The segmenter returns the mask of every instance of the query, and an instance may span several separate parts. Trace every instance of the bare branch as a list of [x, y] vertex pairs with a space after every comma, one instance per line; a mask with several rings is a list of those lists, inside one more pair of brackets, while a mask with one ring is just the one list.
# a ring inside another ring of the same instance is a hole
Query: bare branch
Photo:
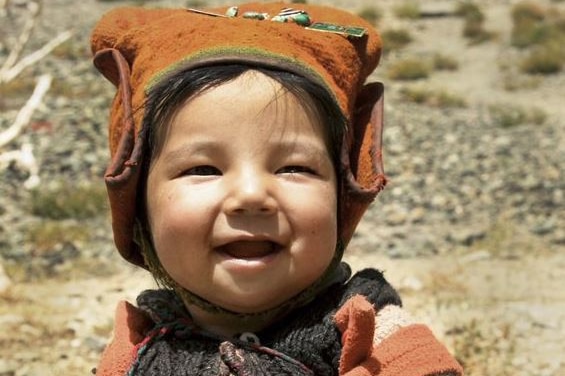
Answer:
[[28, 42], [35, 27], [41, 8], [39, 4], [35, 2], [30, 2], [28, 5], [28, 11], [27, 18], [19, 37], [15, 43], [10, 49], [10, 53], [4, 63], [0, 69], [0, 76], [3, 76], [5, 71], [7, 71], [15, 65], [20, 58], [22, 52], [25, 46]]
[[15, 162], [16, 166], [21, 169], [29, 172], [29, 177], [24, 183], [24, 188], [28, 189], [32, 189], [38, 186], [40, 182], [39, 171], [39, 167], [33, 153], [33, 146], [29, 143], [23, 143], [20, 150], [13, 150], [0, 154], [0, 170], [4, 169], [11, 164], [9, 163]]
[[38, 50], [28, 55], [19, 61], [16, 65], [5, 71], [0, 71], [0, 84], [9, 82], [16, 77], [26, 68], [34, 64], [50, 53], [54, 49], [59, 45], [63, 43], [71, 37], [72, 33], [69, 31], [64, 31], [57, 36]]
[[40, 75], [33, 93], [24, 106], [19, 111], [13, 124], [7, 129], [0, 134], [0, 149], [16, 138], [28, 124], [36, 108], [40, 105], [44, 95], [49, 89], [51, 84], [52, 78], [49, 74], [45, 74], [41, 76]]

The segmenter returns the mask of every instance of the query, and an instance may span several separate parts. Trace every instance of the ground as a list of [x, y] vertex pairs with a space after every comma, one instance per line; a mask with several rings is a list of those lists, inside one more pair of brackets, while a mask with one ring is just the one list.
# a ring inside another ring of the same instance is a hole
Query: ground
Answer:
[[[384, 81], [387, 88], [387, 127], [385, 135], [385, 161], [391, 182], [365, 217], [347, 251], [346, 260], [355, 269], [378, 267], [403, 296], [404, 305], [415, 318], [427, 324], [465, 366], [467, 375], [562, 375], [565, 368], [565, 290], [561, 287], [565, 274], [563, 152], [565, 119], [565, 73], [533, 78], [516, 72], [513, 64], [521, 54], [507, 45], [511, 26], [510, 9], [514, 1], [478, 1], [486, 15], [485, 28], [497, 35], [492, 41], [472, 46], [461, 37], [462, 19], [455, 17], [430, 18], [416, 21], [396, 19], [391, 10], [397, 2], [389, 0], [377, 3], [386, 11], [379, 27], [408, 28], [415, 40], [401, 53], [387, 55], [372, 78]], [[21, 234], [32, 223], [42, 222], [23, 208], [28, 195], [19, 188], [21, 174], [2, 175], [0, 206], [0, 236], [10, 236], [10, 240], [0, 242], [0, 260], [11, 283], [0, 295], [0, 376], [85, 375], [93, 368], [111, 333], [113, 309], [119, 299], [133, 300], [138, 292], [154, 285], [149, 275], [120, 260], [112, 250], [108, 216], [87, 223], [97, 235], [88, 242], [77, 242], [68, 254], [68, 244], [54, 250], [32, 249]], [[29, 138], [42, 141], [37, 149], [45, 169], [42, 177], [47, 187], [55, 173], [64, 179], [68, 171], [93, 179], [100, 177], [106, 161], [105, 135], [91, 134], [86, 122], [101, 133], [105, 130], [105, 109], [111, 95], [111, 86], [95, 86], [99, 79], [91, 69], [86, 55], [70, 69], [58, 54], [43, 69], [68, 69], [60, 78], [89, 88], [72, 92], [76, 98], [58, 97], [49, 102], [40, 119], [50, 121], [58, 132], [33, 134]], [[61, 0], [50, 2], [40, 31], [48, 34], [73, 26], [79, 43], [86, 45], [88, 30], [105, 9], [132, 2], [76, 2]], [[416, 83], [392, 81], [386, 77], [387, 68], [405, 55], [427, 58], [438, 52], [457, 58], [460, 67], [456, 71], [438, 72]], [[548, 115], [544, 125], [524, 124], [509, 128], [495, 127], [487, 118], [488, 107], [502, 103], [543, 110]], [[466, 99], [466, 108], [440, 108], [407, 104], [400, 101], [403, 88], [415, 86], [445, 90]], [[452, 10], [454, 1], [421, 1], [424, 10]], [[358, 11], [373, 1], [319, 1]], [[46, 265], [61, 254], [70, 256], [47, 273], [35, 266], [38, 259]], [[61, 143], [56, 137], [71, 134], [76, 138]], [[509, 80], [521, 88], [510, 90], [506, 87]], [[96, 139], [96, 150], [84, 144]], [[70, 161], [88, 161], [75, 167]], [[164, 1], [149, 2], [149, 5], [164, 5]], [[550, 2], [563, 8], [563, 2]]]

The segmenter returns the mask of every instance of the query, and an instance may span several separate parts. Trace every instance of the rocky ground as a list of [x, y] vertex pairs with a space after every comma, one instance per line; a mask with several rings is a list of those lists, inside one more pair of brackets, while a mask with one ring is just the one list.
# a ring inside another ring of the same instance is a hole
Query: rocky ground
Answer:
[[[407, 308], [421, 320], [429, 324], [465, 366], [468, 375], [562, 375], [565, 368], [565, 290], [561, 287], [565, 274], [565, 180], [563, 175], [565, 135], [565, 72], [533, 79], [511, 68], [520, 54], [509, 46], [511, 0], [478, 0], [487, 17], [485, 27], [498, 36], [489, 42], [470, 46], [461, 35], [462, 21], [456, 17], [427, 18], [409, 21], [394, 18], [390, 10], [398, 2], [381, 0], [378, 5], [386, 11], [380, 27], [407, 27], [415, 39], [401, 54], [388, 54], [372, 79], [384, 81], [387, 88], [385, 166], [391, 181], [362, 222], [348, 250], [347, 259], [355, 269], [370, 266], [385, 270], [390, 281], [401, 291]], [[33, 210], [37, 193], [21, 188], [28, 175], [14, 164], [0, 173], [0, 328], [0, 376], [65, 375], [89, 374], [110, 334], [113, 308], [118, 299], [132, 299], [138, 291], [153, 284], [149, 277], [127, 265], [114, 254], [106, 210], [83, 219], [49, 219]], [[89, 199], [102, 189], [101, 178], [107, 161], [106, 134], [107, 107], [112, 95], [112, 87], [97, 75], [89, 62], [88, 33], [96, 19], [107, 9], [126, 2], [52, 0], [46, 3], [31, 48], [40, 46], [63, 29], [73, 29], [73, 39], [23, 75], [17, 85], [0, 92], [0, 130], [7, 128], [31, 89], [32, 77], [50, 72], [56, 80], [28, 130], [9, 149], [30, 141], [41, 168], [41, 191], [57, 190], [62, 186], [88, 187]], [[402, 56], [428, 57], [438, 52], [456, 58], [460, 66], [455, 71], [435, 72], [428, 79], [407, 83], [387, 79], [387, 69]], [[464, 108], [442, 108], [407, 103], [402, 98], [403, 90], [418, 85], [448, 91], [465, 99]], [[548, 116], [541, 125], [531, 121], [504, 127], [489, 109], [493, 106], [537, 109]], [[357, 11], [372, 1], [318, 1]], [[445, 10], [455, 2], [420, 1], [424, 9]], [[166, 5], [164, 0], [145, 3], [154, 6]], [[7, 53], [0, 48], [0, 62]], [[508, 82], [517, 84], [509, 91]]]

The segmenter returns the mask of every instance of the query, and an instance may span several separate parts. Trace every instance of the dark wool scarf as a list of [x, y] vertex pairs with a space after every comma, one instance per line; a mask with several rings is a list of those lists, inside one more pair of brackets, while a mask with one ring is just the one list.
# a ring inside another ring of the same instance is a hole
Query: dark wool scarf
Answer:
[[[178, 376], [198, 375], [202, 376], [235, 375], [241, 376], [280, 375], [298, 376], [303, 375], [337, 375], [341, 349], [341, 335], [333, 320], [336, 311], [351, 297], [357, 294], [363, 295], [378, 309], [390, 304], [401, 305], [400, 297], [384, 278], [381, 272], [371, 269], [366, 269], [356, 274], [347, 282], [343, 281], [330, 286], [313, 301], [291, 313], [282, 320], [253, 335], [243, 335], [239, 338], [224, 338], [202, 330], [193, 324], [180, 299], [171, 290], [149, 290], [141, 294], [137, 301], [139, 308], [148, 313], [155, 323], [138, 349], [137, 359], [127, 375], [159, 376], [163, 375]], [[255, 343], [252, 339], [259, 339], [260, 343]]]

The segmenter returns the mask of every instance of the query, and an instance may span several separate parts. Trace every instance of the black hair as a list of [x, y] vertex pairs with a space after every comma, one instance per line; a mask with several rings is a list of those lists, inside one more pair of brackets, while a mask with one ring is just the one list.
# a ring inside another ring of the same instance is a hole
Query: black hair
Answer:
[[249, 70], [259, 71], [280, 84], [287, 91], [297, 97], [306, 110], [311, 112], [319, 117], [323, 124], [329, 153], [335, 166], [339, 166], [339, 160], [343, 139], [346, 129], [346, 120], [336, 102], [329, 92], [319, 84], [291, 72], [261, 67], [238, 64], [226, 65], [207, 66], [185, 71], [180, 71], [165, 78], [149, 91], [145, 107], [145, 114], [142, 125], [144, 141], [144, 160], [150, 164], [153, 156], [159, 145], [158, 136], [179, 107], [188, 99], [211, 88], [218, 86], [233, 80]]

